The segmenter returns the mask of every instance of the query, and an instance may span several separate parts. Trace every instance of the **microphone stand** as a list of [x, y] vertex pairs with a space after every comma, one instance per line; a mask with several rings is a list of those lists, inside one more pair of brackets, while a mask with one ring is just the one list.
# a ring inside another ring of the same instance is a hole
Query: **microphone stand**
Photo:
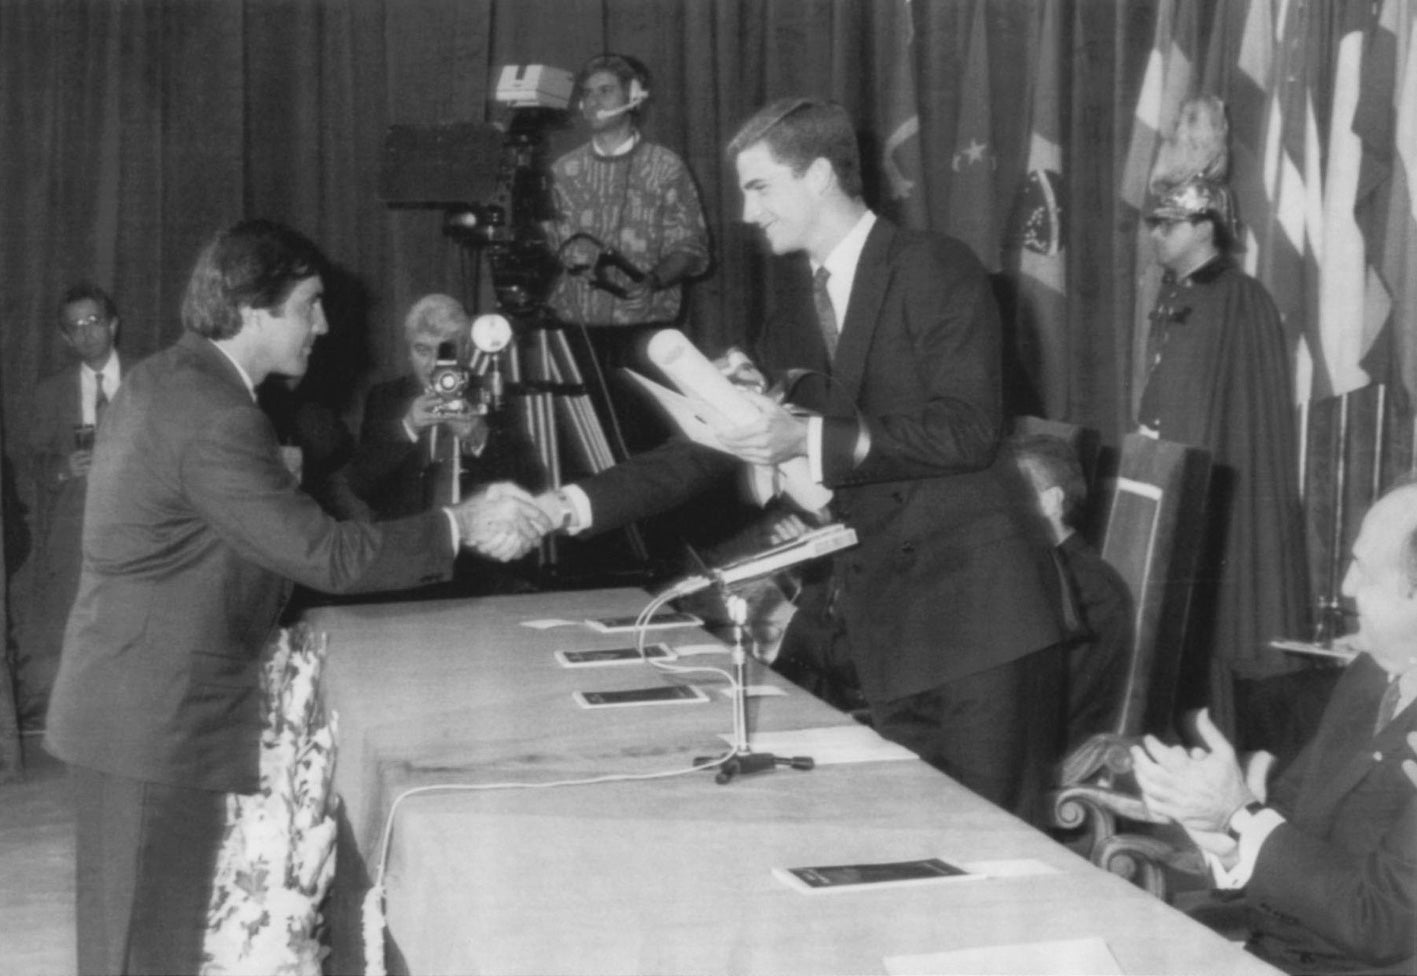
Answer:
[[[766, 753], [756, 753], [751, 750], [749, 742], [747, 707], [747, 653], [744, 640], [747, 621], [747, 602], [743, 597], [729, 593], [720, 580], [717, 586], [733, 627], [732, 661], [734, 672], [734, 740], [733, 755], [718, 765], [715, 782], [721, 785], [729, 783], [735, 776], [771, 771], [780, 765], [805, 771], [813, 768], [815, 764], [811, 756], [784, 757]], [[694, 765], [707, 765], [713, 763], [716, 757], [695, 757]]]

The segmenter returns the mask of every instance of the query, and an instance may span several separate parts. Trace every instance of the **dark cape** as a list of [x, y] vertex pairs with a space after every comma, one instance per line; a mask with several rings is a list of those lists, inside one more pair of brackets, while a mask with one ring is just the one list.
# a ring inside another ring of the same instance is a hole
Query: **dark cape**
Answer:
[[[1233, 727], [1232, 678], [1257, 679], [1292, 671], [1300, 666], [1291, 656], [1269, 647], [1271, 639], [1308, 637], [1309, 585], [1298, 477], [1296, 423], [1290, 351], [1276, 307], [1262, 286], [1221, 255], [1180, 281], [1169, 277], [1160, 290], [1153, 317], [1151, 370], [1139, 410], [1138, 423], [1156, 430], [1162, 439], [1209, 449], [1214, 466], [1207, 518], [1207, 534], [1190, 621], [1192, 639], [1187, 642], [1211, 662], [1209, 703], [1223, 727]], [[1199, 680], [1196, 667], [1188, 662], [1188, 673]]]

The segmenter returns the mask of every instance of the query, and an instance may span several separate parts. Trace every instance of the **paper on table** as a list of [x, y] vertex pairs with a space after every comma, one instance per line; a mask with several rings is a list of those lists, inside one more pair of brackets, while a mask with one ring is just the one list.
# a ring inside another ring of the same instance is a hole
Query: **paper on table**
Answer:
[[[884, 739], [871, 729], [858, 724], [790, 731], [756, 732], [752, 735], [751, 745], [755, 751], [791, 756], [802, 755], [811, 756], [817, 765], [880, 761], [915, 759], [916, 755], [902, 746]], [[719, 736], [732, 745], [735, 741], [731, 735]]]
[[[744, 685], [745, 696], [750, 698], [759, 697], [786, 696], [787, 692], [781, 687], [763, 684]], [[733, 698], [734, 690], [730, 687], [719, 687], [718, 692], [725, 697]]]
[[887, 972], [893, 976], [947, 976], [951, 974], [968, 974], [980, 976], [1012, 976], [1023, 972], [1043, 976], [1110, 976], [1124, 973], [1104, 939], [1096, 937], [1042, 942], [978, 947], [925, 954], [885, 957], [884, 964]]

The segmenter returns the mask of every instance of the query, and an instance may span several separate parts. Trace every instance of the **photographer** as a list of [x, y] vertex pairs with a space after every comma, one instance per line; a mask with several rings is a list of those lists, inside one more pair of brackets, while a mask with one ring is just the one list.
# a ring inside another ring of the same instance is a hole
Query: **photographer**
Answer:
[[451, 403], [430, 386], [441, 346], [451, 343], [460, 350], [467, 344], [471, 321], [460, 302], [444, 294], [429, 294], [416, 301], [403, 321], [409, 368], [407, 374], [372, 386], [366, 398], [359, 445], [350, 461], [333, 477], [335, 504], [341, 516], [379, 522], [422, 512], [451, 495], [454, 462], [465, 468], [474, 462], [478, 469], [473, 481], [480, 483], [491, 478], [492, 458], [488, 456], [489, 426], [485, 417], [465, 409], [465, 403]]
[[646, 140], [637, 127], [650, 95], [649, 71], [637, 59], [605, 53], [589, 60], [577, 75], [578, 110], [592, 133], [589, 141], [558, 159], [551, 168], [557, 216], [544, 229], [563, 269], [548, 299], [552, 312], [564, 322], [586, 326], [596, 355], [604, 367], [639, 366], [638, 342], [646, 332], [675, 324], [682, 312], [682, 282], [707, 271], [709, 264], [708, 234], [697, 188], [685, 164], [675, 152]]

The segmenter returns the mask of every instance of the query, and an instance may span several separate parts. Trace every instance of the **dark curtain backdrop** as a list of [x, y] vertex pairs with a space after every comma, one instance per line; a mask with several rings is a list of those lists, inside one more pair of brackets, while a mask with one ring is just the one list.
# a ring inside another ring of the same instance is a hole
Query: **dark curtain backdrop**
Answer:
[[[1160, 0], [1056, 0], [1053, 35], [1041, 37], [1044, 4], [1027, 0], [389, 0], [0, 0], [0, 396], [7, 461], [8, 569], [22, 564], [26, 473], [21, 445], [35, 382], [65, 361], [53, 306], [67, 284], [89, 278], [111, 289], [123, 313], [119, 347], [131, 362], [177, 337], [179, 297], [196, 250], [215, 229], [245, 216], [264, 216], [292, 223], [319, 241], [343, 272], [328, 285], [332, 332], [320, 346], [306, 386], [342, 409], [369, 379], [400, 369], [399, 319], [414, 297], [431, 290], [490, 297], [472, 281], [473, 256], [442, 236], [440, 211], [388, 208], [377, 195], [384, 134], [392, 123], [484, 122], [498, 118], [488, 90], [500, 65], [540, 63], [572, 69], [603, 49], [635, 54], [654, 72], [647, 134], [681, 153], [700, 182], [714, 243], [714, 268], [692, 289], [690, 331], [709, 352], [750, 340], [763, 320], [775, 268], [739, 219], [740, 198], [722, 148], [738, 124], [761, 103], [804, 93], [841, 100], [858, 121], [867, 153], [869, 202], [904, 222], [950, 229], [952, 162], [964, 107], [987, 101], [996, 161], [990, 192], [1005, 250], [1018, 244], [1013, 204], [1027, 167], [1034, 84], [1050, 45], [1055, 58], [1067, 304], [1053, 337], [1064, 370], [1052, 416], [1097, 428], [1113, 444], [1127, 424], [1134, 350], [1135, 224], [1119, 203], [1118, 184]], [[1039, 411], [1044, 398], [1020, 304], [1017, 272], [1005, 260], [997, 288], [1014, 332], [1010, 400], [1016, 411]], [[915, 189], [904, 201], [888, 195], [879, 153], [911, 115], [919, 121], [914, 142], [894, 160]], [[969, 29], [977, 10], [984, 19], [988, 79], [966, 75]], [[1226, 31], [1225, 0], [1196, 0], [1203, 33]], [[554, 154], [585, 137], [570, 126], [549, 136]], [[1209, 46], [1220, 51], [1235, 40], [1215, 33]]]

